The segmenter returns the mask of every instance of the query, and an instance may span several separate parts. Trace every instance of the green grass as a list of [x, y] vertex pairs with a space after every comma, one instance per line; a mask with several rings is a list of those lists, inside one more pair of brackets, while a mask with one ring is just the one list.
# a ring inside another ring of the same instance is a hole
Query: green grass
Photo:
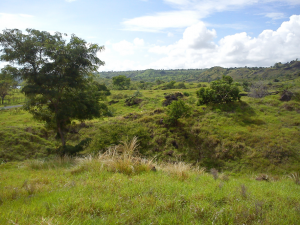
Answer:
[[[269, 176], [269, 181], [257, 181], [255, 174], [236, 175], [232, 174], [220, 174], [216, 180], [211, 174], [195, 169], [189, 165], [183, 163], [178, 165], [170, 164], [156, 164], [157, 171], [146, 170], [130, 175], [126, 175], [126, 170], [112, 171], [110, 162], [115, 158], [97, 157], [96, 158], [59, 160], [55, 159], [48, 161], [26, 161], [22, 163], [8, 163], [0, 166], [0, 224], [7, 224], [213, 224], [299, 224], [300, 220], [300, 186], [286, 176]], [[128, 162], [129, 167], [133, 165], [134, 159]]]
[[[54, 149], [60, 144], [55, 138], [56, 132], [44, 128], [43, 124], [33, 120], [31, 115], [21, 109], [0, 110], [0, 224], [234, 224], [300, 224], [299, 148], [300, 122], [300, 105], [298, 101], [283, 102], [279, 101], [279, 95], [271, 95], [259, 100], [242, 96], [242, 101], [225, 105], [210, 105], [196, 106], [196, 88], [181, 90], [143, 90], [140, 105], [125, 106], [125, 97], [109, 107], [113, 109], [114, 117], [86, 121], [86, 126], [81, 127], [78, 120], [70, 127], [77, 132], [66, 134], [68, 144], [75, 144], [89, 136], [94, 139], [84, 153], [94, 155], [83, 158], [57, 158], [49, 153], [47, 149]], [[191, 95], [182, 99], [193, 108], [190, 117], [180, 118], [176, 127], [164, 123], [167, 117], [166, 110], [162, 105], [164, 96], [175, 91], [185, 91]], [[134, 152], [134, 144], [126, 142], [137, 135], [139, 146]], [[136, 91], [112, 91], [113, 96], [120, 93], [130, 96]], [[209, 173], [210, 168], [217, 168], [220, 172]], [[269, 181], [255, 180], [263, 177]], [[110, 95], [105, 102], [112, 100]], [[22, 162], [12, 162], [18, 160]]]
[[[85, 138], [91, 137], [93, 141], [84, 153], [103, 151], [111, 145], [118, 144], [122, 141], [138, 136], [141, 144], [140, 153], [148, 157], [155, 157], [159, 160], [167, 160], [176, 161], [180, 159], [187, 162], [196, 163], [208, 168], [216, 167], [234, 171], [254, 171], [286, 174], [288, 172], [299, 171], [300, 127], [300, 103], [296, 101], [284, 102], [279, 101], [279, 95], [271, 95], [261, 99], [242, 97], [242, 101], [225, 105], [196, 106], [196, 88], [184, 89], [191, 95], [182, 99], [193, 108], [191, 117], [179, 119], [177, 126], [170, 126], [163, 122], [167, 120], [166, 110], [162, 105], [165, 95], [181, 90], [141, 90], [142, 96], [138, 97], [143, 100], [139, 105], [125, 106], [125, 98], [119, 99], [118, 103], [109, 106], [115, 117], [97, 119], [90, 121], [86, 121], [87, 127], [80, 127], [78, 120], [72, 129], [79, 133], [68, 133], [66, 137], [68, 144], [75, 145]], [[42, 124], [33, 120], [30, 114], [20, 109], [0, 110], [0, 161], [22, 160], [30, 158], [48, 157], [49, 153], [48, 149], [54, 149], [60, 144], [55, 138], [56, 132], [44, 129]], [[112, 95], [107, 98], [106, 103], [112, 100], [112, 96], [120, 94], [130, 96], [137, 91], [131, 90], [112, 91]]]

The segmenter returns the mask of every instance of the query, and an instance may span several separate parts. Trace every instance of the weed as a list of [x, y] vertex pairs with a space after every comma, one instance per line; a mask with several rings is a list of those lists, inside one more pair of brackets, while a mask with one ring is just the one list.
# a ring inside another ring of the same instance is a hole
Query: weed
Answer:
[[243, 183], [241, 186], [240, 193], [243, 198], [247, 198], [247, 189], [245, 185]]
[[219, 178], [223, 181], [229, 181], [229, 176], [227, 174], [223, 173], [221, 174], [220, 174]]
[[22, 186], [22, 188], [23, 188], [27, 191], [28, 195], [32, 195], [34, 194], [36, 190], [36, 186], [33, 184], [28, 182], [28, 180], [25, 180]]
[[219, 176], [218, 171], [217, 169], [213, 168], [210, 170], [210, 172], [212, 175], [215, 181], [216, 180], [217, 180]]

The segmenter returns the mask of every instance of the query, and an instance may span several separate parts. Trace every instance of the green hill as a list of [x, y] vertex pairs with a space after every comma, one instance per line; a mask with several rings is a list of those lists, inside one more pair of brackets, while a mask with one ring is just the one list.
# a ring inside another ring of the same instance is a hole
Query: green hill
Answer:
[[103, 78], [109, 78], [120, 75], [124, 75], [131, 78], [131, 80], [136, 81], [142, 81], [153, 82], [156, 80], [169, 81], [174, 80], [174, 81], [197, 82], [209, 82], [220, 78], [224, 75], [228, 75], [232, 77], [235, 81], [250, 80], [272, 80], [276, 79], [281, 80], [287, 80], [294, 79], [300, 75], [300, 61], [295, 60], [282, 64], [280, 62], [271, 67], [253, 67], [233, 68], [213, 67], [209, 69], [186, 69], [164, 70], [156, 70], [152, 69], [135, 71], [120, 71], [100, 72], [99, 76]]

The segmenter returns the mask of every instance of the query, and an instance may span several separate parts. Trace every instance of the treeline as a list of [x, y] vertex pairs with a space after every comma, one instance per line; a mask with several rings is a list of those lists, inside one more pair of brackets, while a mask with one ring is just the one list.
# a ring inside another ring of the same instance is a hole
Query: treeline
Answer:
[[128, 71], [114, 71], [100, 72], [97, 74], [100, 78], [105, 79], [103, 78], [109, 79], [115, 76], [124, 75], [134, 81], [156, 82], [154, 81], [159, 80], [166, 82], [174, 81], [181, 82], [210, 82], [216, 80], [221, 79], [223, 75], [227, 75], [232, 77], [235, 81], [251, 80], [255, 81], [260, 80], [273, 80], [277, 81], [290, 80], [294, 79], [300, 75], [300, 61], [298, 59], [285, 63], [279, 62], [270, 67], [261, 67], [225, 68], [216, 66], [209, 69], [188, 69], [166, 70], [158, 70], [150, 69], [146, 70]]

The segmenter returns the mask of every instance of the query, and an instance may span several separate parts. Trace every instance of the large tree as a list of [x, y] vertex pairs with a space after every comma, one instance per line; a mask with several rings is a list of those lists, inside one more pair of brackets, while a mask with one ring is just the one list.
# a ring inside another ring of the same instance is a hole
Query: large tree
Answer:
[[101, 113], [101, 106], [99, 103], [99, 95], [96, 88], [91, 81], [92, 74], [100, 66], [105, 64], [97, 57], [97, 53], [105, 48], [96, 44], [90, 44], [74, 35], [71, 35], [69, 42], [66, 41], [61, 33], [57, 32], [53, 35], [48, 32], [31, 29], [26, 29], [27, 34], [17, 29], [5, 29], [0, 36], [0, 44], [3, 46], [2, 51], [1, 60], [8, 62], [15, 67], [16, 72], [15, 75], [25, 81], [25, 86], [21, 89], [29, 100], [25, 106], [25, 109], [32, 113], [35, 118], [45, 122], [50, 127], [55, 128], [61, 140], [63, 148], [66, 144], [65, 135], [66, 127], [73, 119], [84, 120], [99, 117]]

